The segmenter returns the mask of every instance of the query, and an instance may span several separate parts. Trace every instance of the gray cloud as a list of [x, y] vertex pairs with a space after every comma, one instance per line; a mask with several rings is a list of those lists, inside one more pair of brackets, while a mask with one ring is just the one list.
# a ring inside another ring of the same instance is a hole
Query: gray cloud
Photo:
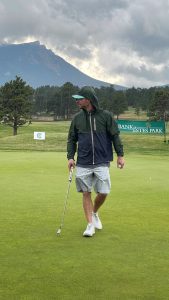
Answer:
[[120, 84], [130, 86], [151, 86], [159, 84], [165, 84], [169, 82], [168, 68], [169, 64], [169, 1], [163, 0], [159, 1], [155, 0], [106, 0], [102, 1], [98, 0], [29, 0], [29, 3], [25, 0], [0, 0], [0, 42], [10, 42], [8, 43], [38, 40], [70, 62], [87, 74], [101, 80], [105, 80], [112, 83]]

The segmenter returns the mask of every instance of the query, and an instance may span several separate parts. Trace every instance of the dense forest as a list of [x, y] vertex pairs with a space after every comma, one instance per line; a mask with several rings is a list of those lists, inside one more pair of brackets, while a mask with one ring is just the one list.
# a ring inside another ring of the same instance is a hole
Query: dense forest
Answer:
[[[169, 113], [169, 87], [153, 87], [148, 89], [144, 88], [137, 88], [133, 87], [122, 91], [118, 91], [114, 89], [113, 85], [107, 87], [94, 88], [97, 96], [98, 96], [100, 107], [107, 110], [111, 111], [118, 120], [120, 114], [121, 114], [128, 110], [128, 107], [133, 107], [137, 116], [140, 112], [142, 110], [146, 112], [148, 118], [156, 120], [163, 119], [167, 120]], [[55, 120], [64, 119], [70, 119], [78, 110], [75, 101], [71, 98], [72, 94], [78, 93], [79, 87], [75, 86], [69, 82], [66, 82], [63, 86], [59, 87], [55, 86], [43, 86], [38, 88], [34, 91], [33, 106], [33, 115], [49, 115], [53, 116]]]
[[[18, 127], [30, 122], [32, 118], [42, 118], [46, 116], [51, 117], [52, 120], [70, 120], [78, 110], [75, 100], [71, 96], [79, 92], [79, 87], [72, 84], [73, 83], [68, 82], [61, 86], [44, 86], [34, 89], [28, 85], [20, 77], [16, 76], [16, 79], [6, 83], [5, 85], [0, 87], [0, 116], [1, 122], [5, 123], [12, 127], [16, 135]], [[133, 87], [122, 91], [117, 90], [111, 85], [107, 87], [94, 88], [97, 96], [98, 96], [100, 107], [110, 111], [118, 119], [121, 114], [128, 110], [129, 106], [135, 108], [135, 114], [139, 116], [141, 110], [147, 113], [147, 119], [152, 120], [163, 120], [168, 121], [169, 117], [169, 87], [152, 87], [148, 89], [144, 88], [137, 88]]]

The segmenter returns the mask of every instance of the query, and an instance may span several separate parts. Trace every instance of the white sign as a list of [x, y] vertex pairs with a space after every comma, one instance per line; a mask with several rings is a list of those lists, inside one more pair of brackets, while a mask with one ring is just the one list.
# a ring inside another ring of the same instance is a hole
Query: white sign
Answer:
[[34, 139], [37, 140], [45, 140], [45, 132], [34, 132]]

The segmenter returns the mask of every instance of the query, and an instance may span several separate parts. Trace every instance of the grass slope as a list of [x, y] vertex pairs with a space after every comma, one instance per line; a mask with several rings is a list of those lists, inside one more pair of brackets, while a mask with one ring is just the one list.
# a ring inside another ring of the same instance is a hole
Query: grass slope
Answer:
[[[33, 122], [30, 126], [19, 128], [17, 137], [12, 135], [12, 129], [3, 125], [0, 125], [0, 150], [14, 150], [37, 151], [66, 151], [66, 147], [67, 135], [70, 124], [70, 122]], [[164, 140], [163, 136], [156, 134], [157, 135], [135, 134], [128, 134], [121, 132], [122, 139], [124, 144], [125, 153], [130, 153], [151, 154], [168, 155], [169, 149], [169, 144], [166, 144], [162, 141]], [[34, 131], [46, 131], [46, 141], [37, 140], [33, 140]]]
[[93, 300], [97, 299], [140, 300], [169, 299], [169, 278], [168, 274], [169, 264], [169, 235], [168, 230], [169, 208], [168, 196], [169, 192], [169, 161], [167, 155], [150, 155], [135, 153], [128, 154], [126, 158], [126, 166], [124, 170], [117, 169], [114, 162], [111, 167], [112, 190], [100, 213], [104, 228], [92, 238], [83, 238], [82, 233], [86, 225], [81, 203], [81, 195], [76, 193], [74, 179], [71, 186], [69, 202], [65, 220], [65, 224], [60, 237], [54, 235], [59, 225], [67, 186], [67, 165], [65, 153], [47, 152], [6, 152], [0, 151], [0, 182], [1, 186], [0, 209], [1, 214], [0, 227], [0, 299], [6, 300], [17, 299], [31, 300], [36, 299], [40, 300], [57, 299], [85, 299]]

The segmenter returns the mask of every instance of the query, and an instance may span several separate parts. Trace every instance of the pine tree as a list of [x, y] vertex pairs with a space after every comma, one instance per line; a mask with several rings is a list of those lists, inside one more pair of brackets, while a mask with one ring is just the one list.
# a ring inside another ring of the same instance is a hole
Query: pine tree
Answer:
[[2, 123], [6, 124], [12, 127], [13, 129], [13, 135], [17, 135], [17, 131], [18, 127], [22, 126], [27, 123], [30, 123], [31, 117], [32, 100], [33, 96], [33, 89], [23, 81], [20, 77], [16, 76], [16, 79], [6, 83], [5, 85], [1, 87], [0, 106], [1, 110], [0, 113], [0, 117], [2, 121]]

